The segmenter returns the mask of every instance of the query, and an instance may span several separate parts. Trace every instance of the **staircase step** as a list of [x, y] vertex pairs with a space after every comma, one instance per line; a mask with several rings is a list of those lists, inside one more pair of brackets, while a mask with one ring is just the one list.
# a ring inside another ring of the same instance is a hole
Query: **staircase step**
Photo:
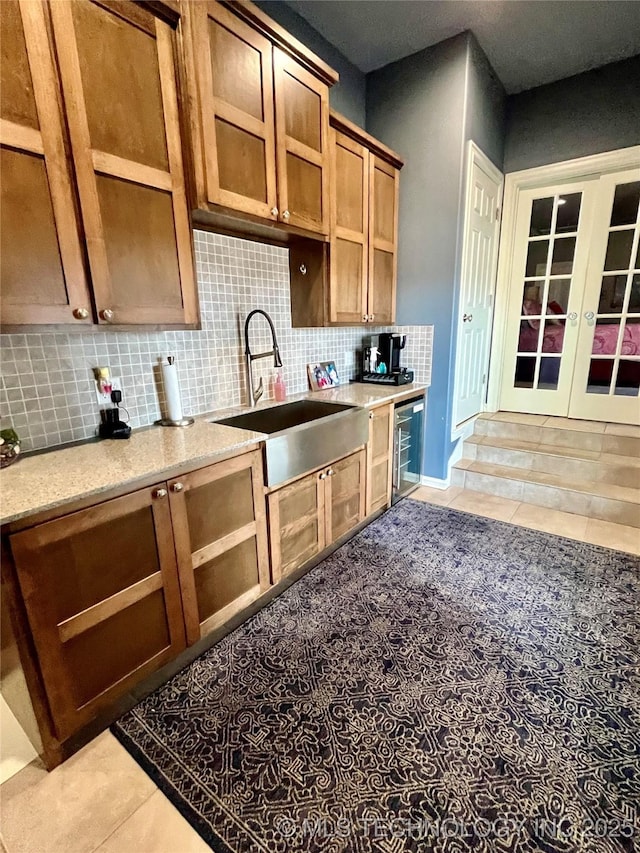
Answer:
[[480, 415], [475, 422], [475, 435], [511, 439], [556, 447], [572, 448], [625, 456], [640, 456], [640, 428], [633, 425], [608, 424], [603, 422], [573, 420], [562, 418], [514, 413], [500, 413]]
[[452, 484], [476, 491], [497, 495], [528, 503], [640, 528], [640, 489], [597, 481], [569, 480], [564, 475], [464, 459], [452, 468]]
[[464, 442], [464, 457], [477, 461], [527, 470], [562, 475], [566, 480], [597, 481], [632, 488], [640, 488], [640, 458], [600, 452], [586, 449], [557, 446], [495, 436], [483, 436], [473, 435]]

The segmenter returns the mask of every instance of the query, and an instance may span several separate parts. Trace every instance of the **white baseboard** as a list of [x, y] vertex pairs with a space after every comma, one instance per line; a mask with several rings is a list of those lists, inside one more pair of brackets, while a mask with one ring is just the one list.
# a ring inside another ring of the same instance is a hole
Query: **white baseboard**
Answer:
[[422, 475], [420, 479], [421, 484], [429, 487], [443, 490], [447, 489], [450, 485], [450, 478], [444, 479], [440, 479]]

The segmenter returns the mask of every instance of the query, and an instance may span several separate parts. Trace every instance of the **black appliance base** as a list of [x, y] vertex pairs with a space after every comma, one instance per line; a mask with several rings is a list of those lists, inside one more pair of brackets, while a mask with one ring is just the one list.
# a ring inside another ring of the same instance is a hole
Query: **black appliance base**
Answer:
[[414, 373], [411, 369], [401, 372], [388, 374], [372, 373], [364, 373], [359, 380], [364, 383], [379, 384], [383, 385], [398, 386], [412, 383], [414, 380]]

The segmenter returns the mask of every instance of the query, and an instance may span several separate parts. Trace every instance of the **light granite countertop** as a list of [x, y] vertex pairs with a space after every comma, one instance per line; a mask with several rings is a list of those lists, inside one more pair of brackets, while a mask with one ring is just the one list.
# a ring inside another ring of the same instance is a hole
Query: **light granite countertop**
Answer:
[[[134, 430], [128, 440], [94, 441], [25, 457], [0, 472], [0, 523], [4, 524], [119, 488], [135, 485], [157, 475], [160, 480], [189, 467], [193, 469], [216, 461], [216, 457], [232, 454], [267, 438], [265, 434], [212, 423], [212, 419], [250, 411], [247, 406], [237, 406], [198, 416], [192, 426], [184, 428], [145, 427]], [[337, 388], [291, 396], [286, 402], [305, 398], [351, 404], [368, 408], [425, 391], [425, 386], [415, 384], [397, 387], [375, 386], [358, 383], [351, 383]], [[265, 407], [279, 404], [267, 400]]]

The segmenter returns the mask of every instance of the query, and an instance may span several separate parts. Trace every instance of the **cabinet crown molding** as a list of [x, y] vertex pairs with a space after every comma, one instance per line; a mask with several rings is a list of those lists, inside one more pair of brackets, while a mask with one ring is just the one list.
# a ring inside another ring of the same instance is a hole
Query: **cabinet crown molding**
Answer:
[[341, 114], [334, 110], [330, 110], [330, 126], [360, 143], [364, 145], [375, 155], [389, 163], [395, 168], [400, 169], [404, 166], [404, 161], [398, 154]]
[[329, 86], [335, 85], [339, 80], [339, 74], [319, 57], [256, 6], [249, 0], [220, 0], [221, 5], [225, 6], [259, 30], [281, 49], [294, 58], [307, 69]]

